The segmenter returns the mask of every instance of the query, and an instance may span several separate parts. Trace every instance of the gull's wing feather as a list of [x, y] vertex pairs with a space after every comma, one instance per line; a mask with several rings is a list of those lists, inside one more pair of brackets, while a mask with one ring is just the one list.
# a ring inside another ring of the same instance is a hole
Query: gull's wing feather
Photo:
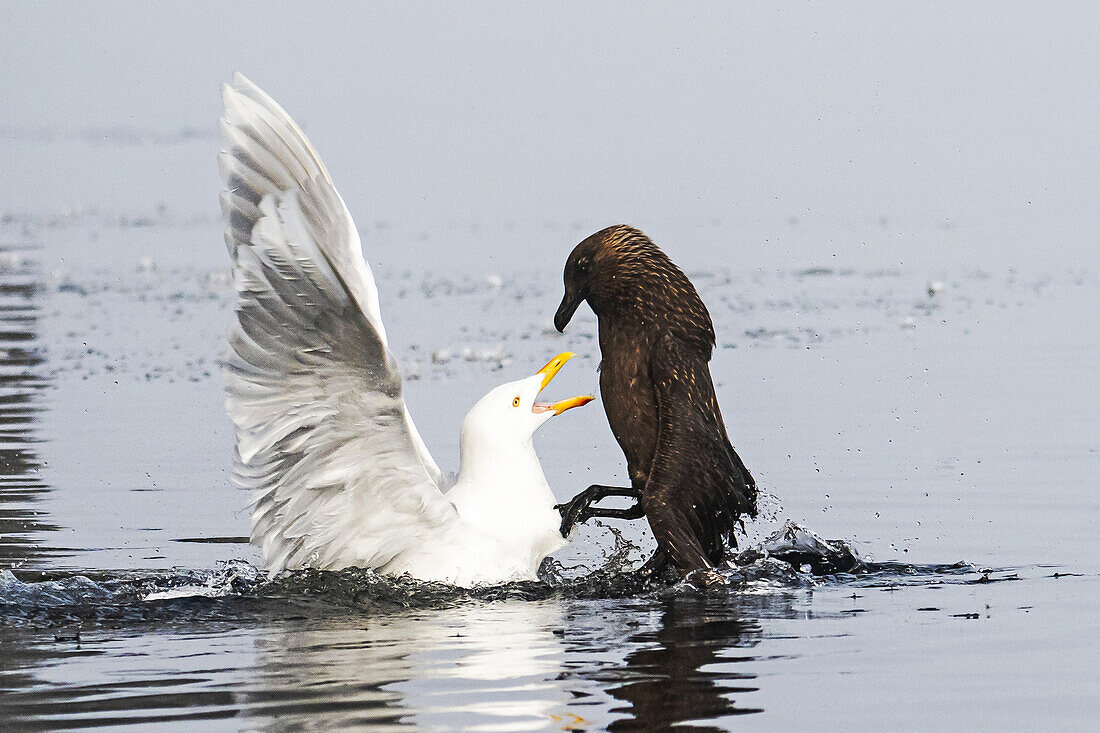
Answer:
[[[374, 278], [363, 256], [360, 238], [346, 205], [332, 186], [331, 178], [323, 163], [293, 119], [270, 96], [238, 72], [224, 93], [226, 115], [220, 125], [224, 151], [219, 157], [219, 167], [226, 185], [221, 197], [226, 224], [226, 242], [232, 255], [241, 243], [248, 244], [252, 223], [256, 220], [262, 196], [296, 189], [312, 179], [320, 178], [327, 183], [335, 200], [325, 212], [333, 225], [339, 228], [339, 236], [322, 237], [316, 241], [325, 258], [344, 278], [346, 284], [384, 346], [388, 346], [385, 329], [382, 322]], [[421, 461], [441, 490], [445, 487], [444, 477], [428, 451], [407, 410], [405, 421]]]
[[376, 285], [364, 259], [355, 226], [323, 163], [292, 119], [260, 89], [239, 74], [225, 87], [219, 165], [225, 186], [221, 196], [227, 245], [231, 255], [238, 294], [237, 319], [230, 332], [232, 355], [227, 371], [227, 408], [237, 430], [236, 480], [255, 491], [251, 541], [262, 548], [268, 570], [357, 565], [384, 568], [393, 558], [456, 521], [454, 507], [441, 495], [442, 477], [413, 424], [403, 400], [401, 376], [388, 345], [379, 310]]

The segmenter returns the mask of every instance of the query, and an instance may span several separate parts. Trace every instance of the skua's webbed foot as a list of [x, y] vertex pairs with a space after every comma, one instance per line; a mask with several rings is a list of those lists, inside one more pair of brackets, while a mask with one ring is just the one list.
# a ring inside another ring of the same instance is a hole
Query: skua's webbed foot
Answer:
[[566, 538], [576, 524], [582, 524], [592, 518], [638, 519], [644, 517], [644, 511], [639, 502], [631, 507], [622, 509], [594, 507], [592, 505], [609, 496], [620, 496], [638, 499], [640, 492], [632, 487], [616, 487], [594, 484], [578, 494], [568, 502], [554, 506], [562, 516], [561, 535]]
[[581, 516], [583, 512], [587, 507], [585, 500], [584, 493], [578, 495], [566, 503], [555, 505], [555, 509], [557, 509], [562, 516], [562, 522], [560, 528], [560, 532], [563, 537], [568, 537], [574, 526], [579, 523], [583, 523]]

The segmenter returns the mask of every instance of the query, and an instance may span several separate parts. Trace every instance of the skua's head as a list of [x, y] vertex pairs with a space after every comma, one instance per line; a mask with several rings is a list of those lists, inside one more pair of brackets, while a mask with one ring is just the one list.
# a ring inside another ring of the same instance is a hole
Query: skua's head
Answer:
[[602, 308], [612, 308], [618, 305], [628, 305], [640, 299], [644, 293], [651, 299], [670, 288], [674, 289], [684, 284], [694, 292], [686, 278], [664, 253], [640, 230], [626, 225], [616, 225], [597, 232], [576, 245], [567, 260], [564, 270], [564, 296], [554, 318], [555, 327], [562, 333], [582, 301], [587, 301], [595, 313], [599, 314]]
[[600, 320], [602, 326], [651, 333], [672, 333], [708, 354], [715, 341], [712, 321], [706, 308], [688, 277], [640, 230], [624, 225], [617, 225], [597, 232], [579, 243], [569, 256], [564, 271], [565, 294], [553, 320], [557, 329], [563, 332], [582, 301], [586, 301]]

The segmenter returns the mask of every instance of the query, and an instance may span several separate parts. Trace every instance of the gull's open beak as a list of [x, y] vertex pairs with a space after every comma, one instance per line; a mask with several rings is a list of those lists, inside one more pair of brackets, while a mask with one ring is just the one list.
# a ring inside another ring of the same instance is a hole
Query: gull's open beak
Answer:
[[[537, 413], [554, 411], [554, 415], [558, 415], [565, 411], [574, 407], [582, 406], [593, 400], [595, 396], [587, 395], [572, 397], [553, 403], [534, 402], [532, 410]], [[575, 355], [570, 352], [564, 352], [556, 356], [536, 373], [544, 376], [539, 390], [540, 393], [550, 383], [566, 362]]]

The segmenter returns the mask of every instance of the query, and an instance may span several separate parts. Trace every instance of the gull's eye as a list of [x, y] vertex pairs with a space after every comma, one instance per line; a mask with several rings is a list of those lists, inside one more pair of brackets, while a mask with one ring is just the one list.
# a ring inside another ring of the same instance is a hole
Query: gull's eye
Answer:
[[512, 403], [513, 407], [518, 407], [520, 404], [521, 400], [519, 396], [515, 397]]

